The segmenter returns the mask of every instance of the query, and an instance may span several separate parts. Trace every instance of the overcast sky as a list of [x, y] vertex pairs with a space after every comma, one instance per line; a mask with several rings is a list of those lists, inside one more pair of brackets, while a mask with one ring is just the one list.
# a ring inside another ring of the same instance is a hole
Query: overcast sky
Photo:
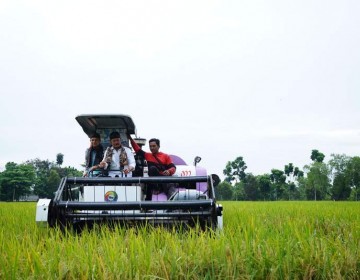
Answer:
[[248, 167], [247, 171], [257, 175], [268, 173], [274, 168], [281, 169], [290, 162], [301, 168], [310, 162], [311, 149], [316, 149], [325, 154], [325, 161], [329, 160], [331, 153], [359, 156], [360, 127], [360, 0], [332, 0], [166, 1], [38, 1], [0, 0], [0, 168], [10, 161], [19, 163], [37, 158], [55, 161], [57, 153], [64, 153], [64, 165], [80, 169], [89, 140], [74, 118], [80, 114], [127, 114], [133, 118], [139, 136], [149, 139], [153, 137], [161, 138], [161, 151], [180, 156], [189, 164], [197, 154], [203, 158], [200, 165], [221, 176], [227, 162], [243, 155]]

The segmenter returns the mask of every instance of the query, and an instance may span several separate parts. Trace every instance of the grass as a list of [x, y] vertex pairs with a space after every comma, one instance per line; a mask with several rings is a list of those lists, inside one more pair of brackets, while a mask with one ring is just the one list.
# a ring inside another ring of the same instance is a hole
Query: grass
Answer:
[[224, 231], [217, 237], [196, 231], [180, 234], [159, 229], [151, 230], [145, 228], [138, 231], [119, 228], [111, 230], [105, 227], [95, 229], [80, 235], [62, 234], [58, 229], [38, 228], [35, 222], [35, 213], [36, 205], [32, 203], [0, 203], [0, 279], [360, 279], [360, 204], [355, 202], [224, 202]]

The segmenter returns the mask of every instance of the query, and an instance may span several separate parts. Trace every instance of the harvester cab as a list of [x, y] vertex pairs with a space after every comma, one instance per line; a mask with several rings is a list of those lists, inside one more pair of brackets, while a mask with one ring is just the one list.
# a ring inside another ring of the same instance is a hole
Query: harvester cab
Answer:
[[[77, 229], [86, 226], [90, 227], [95, 224], [103, 224], [138, 225], [145, 224], [168, 227], [194, 227], [198, 225], [203, 229], [222, 229], [222, 205], [216, 203], [214, 187], [220, 181], [216, 174], [208, 175], [206, 170], [196, 164], [202, 159], [196, 156], [193, 165], [188, 165], [180, 156], [170, 155], [176, 167], [176, 173], [172, 176], [148, 177], [146, 173], [139, 177], [108, 177], [105, 173], [95, 177], [63, 177], [53, 199], [39, 199], [36, 211], [36, 221], [40, 224], [47, 223], [50, 227], [59, 226], [64, 229], [70, 227]], [[135, 125], [131, 117], [126, 115], [80, 115], [75, 118], [89, 138], [94, 132], [100, 134], [103, 146], [107, 148], [110, 144], [109, 134], [114, 131], [119, 132], [122, 140], [122, 145], [129, 147], [128, 134], [137, 134]], [[162, 187], [170, 184], [175, 189], [170, 198], [162, 191]], [[151, 188], [152, 195], [150, 200], [145, 200], [145, 192], [147, 188]], [[143, 145], [147, 140], [141, 139]]]

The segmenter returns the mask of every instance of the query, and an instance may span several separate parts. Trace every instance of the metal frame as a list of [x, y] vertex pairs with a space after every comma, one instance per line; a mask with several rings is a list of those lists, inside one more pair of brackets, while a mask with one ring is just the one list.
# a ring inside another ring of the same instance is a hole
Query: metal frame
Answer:
[[[65, 177], [61, 181], [57, 192], [49, 207], [49, 214], [48, 221], [50, 226], [55, 226], [59, 225], [63, 228], [71, 226], [99, 223], [109, 223], [116, 222], [120, 224], [146, 224], [167, 226], [184, 225], [192, 227], [199, 223], [202, 229], [217, 229], [217, 217], [222, 215], [222, 206], [216, 203], [213, 182], [211, 176], [192, 176], [190, 177], [143, 177], [121, 178], [99, 177], [93, 178], [73, 177], [69, 178]], [[73, 194], [76, 189], [80, 191], [83, 186], [127, 186], [131, 185], [138, 186], [144, 186], [149, 183], [158, 184], [175, 183], [187, 190], [196, 189], [196, 183], [203, 183], [207, 183], [208, 188], [206, 192], [207, 198], [203, 199], [179, 200], [157, 201], [136, 201], [88, 202], [78, 201]]]

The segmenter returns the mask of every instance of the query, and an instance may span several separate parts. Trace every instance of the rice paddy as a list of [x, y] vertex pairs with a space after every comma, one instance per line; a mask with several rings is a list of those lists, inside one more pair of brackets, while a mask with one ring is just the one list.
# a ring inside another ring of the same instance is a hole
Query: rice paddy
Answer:
[[143, 228], [138, 230], [130, 229], [101, 227], [81, 234], [63, 233], [60, 230], [37, 226], [35, 222], [36, 203], [0, 203], [0, 279], [360, 279], [360, 204], [356, 202], [331, 202], [223, 202], [224, 210], [224, 230], [216, 235], [195, 230], [184, 233], [171, 232], [167, 230]]

